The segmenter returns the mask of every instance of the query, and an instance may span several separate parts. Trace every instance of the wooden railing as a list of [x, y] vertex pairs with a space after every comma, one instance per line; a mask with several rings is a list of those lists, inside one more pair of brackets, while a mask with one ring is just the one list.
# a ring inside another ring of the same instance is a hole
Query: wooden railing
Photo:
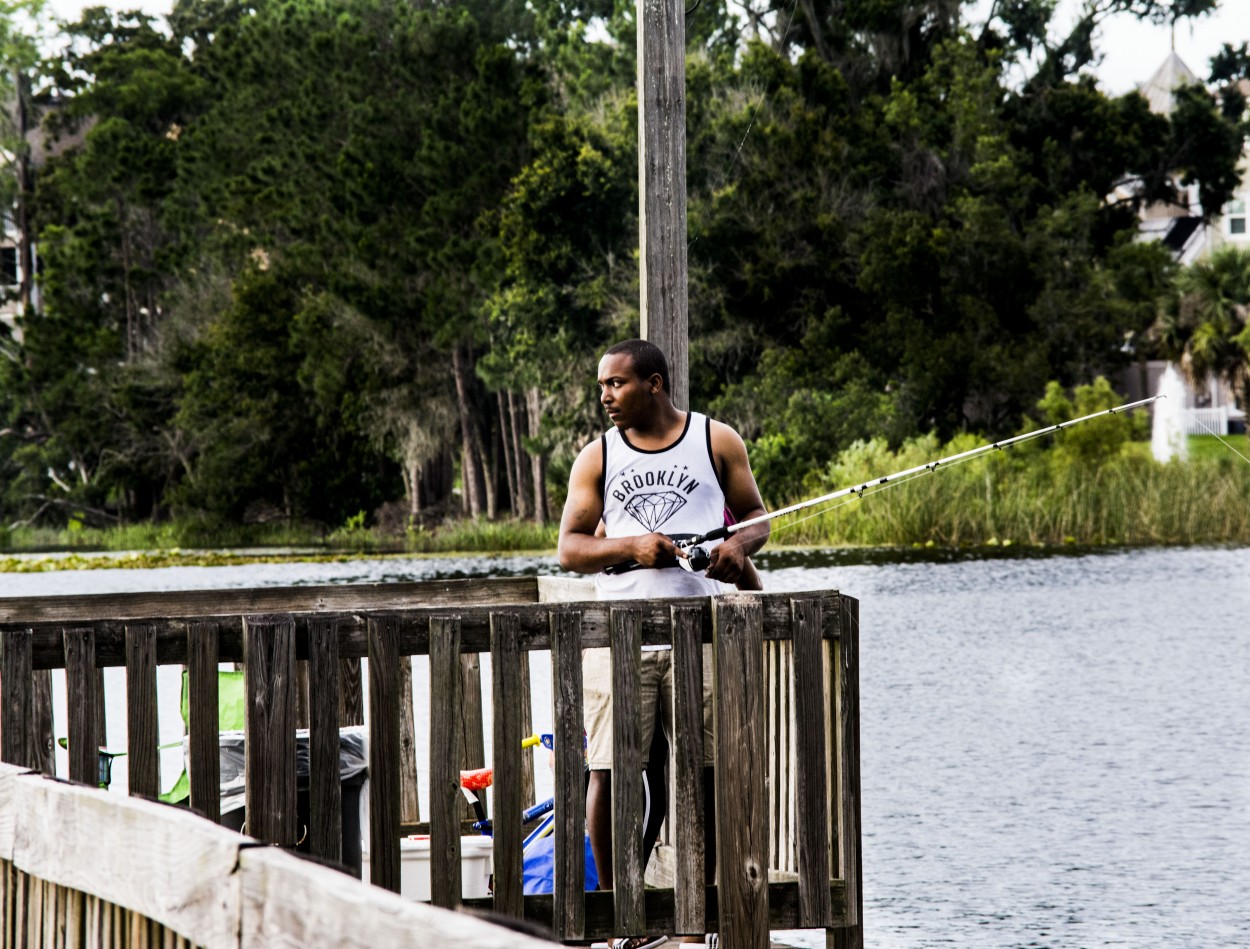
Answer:
[[[340, 663], [347, 658], [369, 658], [370, 877], [375, 885], [399, 891], [402, 773], [414, 765], [401, 754], [402, 657], [428, 654], [430, 667], [430, 811], [432, 902], [451, 909], [460, 905], [460, 750], [463, 746], [463, 656], [490, 653], [494, 726], [494, 911], [543, 923], [565, 942], [661, 930], [682, 933], [719, 932], [726, 949], [768, 946], [770, 929], [824, 927], [839, 945], [860, 942], [857, 602], [836, 593], [732, 595], [707, 599], [552, 603], [545, 583], [531, 579], [0, 601], [3, 665], [0, 758], [35, 767], [38, 749], [29, 734], [34, 671], [66, 668], [71, 780], [95, 782], [96, 668], [126, 665], [130, 735], [145, 735], [143, 749], [131, 742], [132, 794], [155, 794], [155, 665], [185, 662], [190, 682], [190, 774], [193, 809], [218, 816], [216, 670], [221, 660], [245, 663], [248, 833], [260, 840], [291, 848], [303, 832], [296, 819], [295, 748], [297, 661], [307, 660], [311, 771], [309, 836], [314, 857], [341, 861], [341, 808], [338, 766]], [[614, 892], [583, 893], [582, 648], [612, 646], [616, 771], [640, 772], [643, 759], [636, 696], [641, 645], [673, 646], [676, 804], [673, 822], [677, 860], [672, 888], [643, 888], [640, 784], [614, 781]], [[528, 710], [527, 653], [537, 650], [551, 653], [556, 790], [555, 893], [528, 897], [522, 893], [522, 723]], [[701, 801], [703, 649], [705, 641], [714, 646], [716, 801]], [[704, 806], [714, 807], [717, 829], [717, 887], [704, 887]]]
[[476, 918], [410, 902], [201, 819], [185, 810], [57, 781], [10, 765], [0, 765], [0, 941], [3, 947], [53, 947], [69, 949], [181, 949], [192, 946], [226, 949], [278, 946], [375, 948], [422, 945], [465, 945], [481, 949], [539, 949], [550, 944]]

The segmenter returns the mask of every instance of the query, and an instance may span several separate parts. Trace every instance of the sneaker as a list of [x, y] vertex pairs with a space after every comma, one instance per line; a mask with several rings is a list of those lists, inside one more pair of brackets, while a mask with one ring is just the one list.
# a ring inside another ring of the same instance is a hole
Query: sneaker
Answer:
[[653, 936], [621, 937], [610, 942], [610, 949], [653, 949], [669, 941], [667, 935], [655, 935]]

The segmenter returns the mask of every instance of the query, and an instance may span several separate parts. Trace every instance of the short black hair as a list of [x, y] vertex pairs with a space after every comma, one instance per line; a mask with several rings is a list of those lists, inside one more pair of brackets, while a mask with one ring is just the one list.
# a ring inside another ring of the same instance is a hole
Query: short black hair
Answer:
[[606, 350], [605, 355], [629, 354], [635, 372], [639, 378], [648, 379], [657, 373], [661, 378], [661, 386], [664, 391], [671, 393], [668, 362], [665, 355], [659, 347], [648, 341], [640, 339], [629, 339], [617, 343]]

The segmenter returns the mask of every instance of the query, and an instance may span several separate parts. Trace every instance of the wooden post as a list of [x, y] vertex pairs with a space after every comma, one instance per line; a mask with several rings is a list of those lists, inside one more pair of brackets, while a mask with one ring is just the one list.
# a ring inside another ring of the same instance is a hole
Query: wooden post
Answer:
[[610, 609], [613, 742], [612, 773], [612, 853], [616, 934], [623, 936], [641, 936], [646, 930], [643, 876], [643, 790], [640, 778], [643, 768], [642, 740], [637, 697], [641, 692], [642, 616], [640, 610], [614, 607]]
[[582, 939], [585, 931], [585, 761], [583, 719], [583, 686], [580, 612], [553, 610], [550, 619], [552, 650], [552, 684], [555, 768], [555, 832], [553, 878], [553, 911], [552, 928], [557, 938], [565, 941]]
[[766, 762], [758, 750], [765, 748], [762, 613], [758, 599], [744, 593], [713, 597], [714, 699], [716, 747], [716, 815], [720, 941], [724, 949], [769, 949], [769, 926], [767, 825], [752, 806], [766, 800]]
[[258, 840], [293, 848], [301, 836], [297, 812], [296, 750], [295, 622], [290, 616], [245, 617], [243, 623], [246, 704], [245, 731], [246, 791], [245, 796], [247, 833]]
[[684, 0], [639, 0], [637, 7], [637, 78], [639, 121], [639, 207], [641, 336], [663, 349], [669, 362], [672, 401], [681, 410], [688, 406], [688, 332], [685, 119]]
[[460, 658], [460, 621], [458, 617], [434, 617], [430, 623], [430, 710], [429, 776], [431, 903], [452, 910], [461, 904], [462, 879], [459, 819], [461, 796], [459, 788], [459, 761], [462, 742], [462, 684]]
[[156, 799], [160, 792], [158, 720], [156, 676], [156, 632], [152, 626], [135, 624], [126, 626], [127, 712], [127, 740], [129, 763], [129, 794]]
[[69, 760], [69, 777], [71, 781], [97, 786], [99, 770], [99, 743], [97, 727], [97, 705], [96, 694], [98, 679], [95, 661], [95, 634], [91, 628], [65, 629], [63, 635], [67, 688]]
[[219, 681], [218, 677], [219, 631], [215, 623], [197, 622], [189, 625], [187, 635], [188, 708], [190, 805], [192, 809], [214, 823], [220, 823], [220, 792]]
[[342, 811], [339, 723], [340, 701], [340, 667], [337, 623], [335, 619], [316, 617], [308, 621], [309, 657], [307, 661], [310, 741], [309, 805], [310, 809], [310, 854], [336, 864], [343, 862]]
[[26, 629], [8, 631], [0, 634], [0, 647], [3, 653], [0, 657], [0, 674], [2, 678], [0, 689], [0, 760], [21, 767], [33, 767], [35, 757], [31, 748], [32, 738], [30, 727], [32, 719], [32, 631]]
[[706, 927], [705, 848], [704, 816], [707, 805], [703, 792], [704, 746], [702, 609], [698, 607], [672, 607], [673, 634], [674, 770], [675, 805], [670, 812], [681, 816], [674, 823], [676, 930], [682, 934], [700, 934]]
[[399, 755], [400, 745], [400, 677], [398, 645], [399, 620], [392, 616], [370, 616], [367, 622], [370, 696], [369, 750], [370, 786], [369, 804], [370, 832], [370, 883], [396, 893], [400, 892], [401, 881], [399, 825], [401, 784]]

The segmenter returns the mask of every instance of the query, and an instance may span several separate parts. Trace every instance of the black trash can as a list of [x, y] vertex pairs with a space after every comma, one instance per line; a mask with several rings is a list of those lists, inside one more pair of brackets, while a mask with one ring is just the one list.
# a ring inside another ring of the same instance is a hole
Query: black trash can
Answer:
[[[360, 794], [367, 775], [367, 731], [363, 725], [340, 729], [340, 778], [342, 794], [342, 863], [358, 879], [362, 872], [362, 859], [360, 813]], [[245, 740], [243, 731], [231, 731], [220, 734], [221, 806], [221, 825], [242, 831], [246, 822], [245, 795]], [[306, 830], [310, 824], [310, 767], [309, 734], [307, 730], [297, 730], [296, 735], [297, 811], [301, 840], [297, 847], [298, 852], [310, 852], [310, 843]]]

